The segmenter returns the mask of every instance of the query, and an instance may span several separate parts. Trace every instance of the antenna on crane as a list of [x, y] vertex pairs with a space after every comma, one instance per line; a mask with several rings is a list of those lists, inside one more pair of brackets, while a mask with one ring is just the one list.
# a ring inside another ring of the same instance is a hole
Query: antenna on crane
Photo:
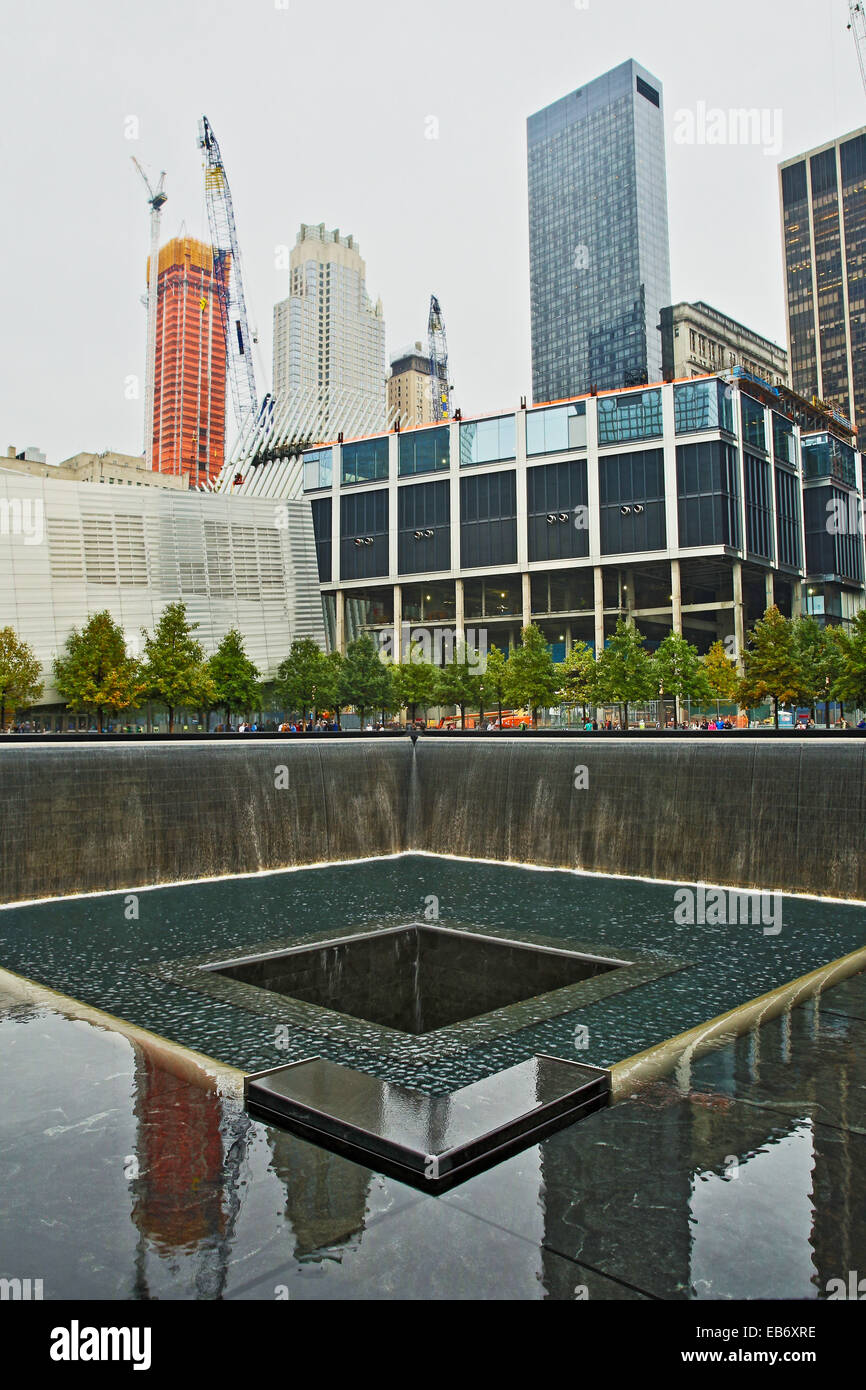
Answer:
[[446, 333], [440, 304], [437, 297], [432, 295], [428, 324], [428, 344], [431, 378], [431, 392], [434, 422], [451, 420], [451, 394], [448, 378], [449, 365]]
[[147, 302], [148, 317], [147, 330], [147, 349], [145, 395], [145, 444], [144, 451], [147, 468], [153, 469], [153, 455], [155, 382], [157, 314], [158, 296], [158, 271], [161, 213], [167, 198], [164, 188], [166, 173], [162, 171], [155, 191], [137, 158], [131, 158], [146, 186], [151, 214], [151, 243], [149, 263]]
[[849, 0], [849, 21], [848, 28], [853, 32], [864, 89], [866, 91], [866, 14], [862, 0]]
[[203, 116], [199, 123], [199, 147], [204, 151], [205, 189], [213, 256], [214, 281], [219, 302], [234, 409], [239, 430], [243, 431], [247, 421], [257, 413], [258, 405], [252, 350], [252, 339], [248, 323], [238, 242], [230, 188], [216, 137], [207, 117]]

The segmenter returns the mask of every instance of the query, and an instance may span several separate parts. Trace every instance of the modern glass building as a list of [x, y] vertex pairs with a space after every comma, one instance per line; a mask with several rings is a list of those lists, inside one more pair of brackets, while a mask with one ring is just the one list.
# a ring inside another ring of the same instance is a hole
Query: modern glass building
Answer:
[[780, 187], [786, 279], [787, 312], [793, 389], [807, 398], [816, 397], [859, 425], [862, 445], [866, 411], [866, 127], [780, 164]]
[[[718, 639], [743, 647], [745, 633], [773, 602], [787, 617], [809, 612], [843, 624], [864, 606], [863, 460], [835, 419], [784, 389], [771, 387], [740, 371], [590, 396], [548, 406], [326, 445], [303, 456], [303, 487], [312, 510], [328, 643], [341, 649], [364, 629], [401, 640], [406, 652], [412, 627], [455, 634], [486, 631], [488, 644], [511, 648], [530, 621], [540, 625], [558, 660], [579, 640], [601, 651], [621, 615], [635, 619], [652, 648], [674, 630], [705, 652]], [[283, 465], [277, 460], [261, 469], [262, 496], [271, 477], [279, 489]]]
[[671, 304], [663, 103], [661, 83], [632, 59], [528, 118], [528, 160], [533, 393], [537, 403], [569, 398], [592, 389], [609, 390], [662, 378], [661, 342], [658, 329], [661, 307]]

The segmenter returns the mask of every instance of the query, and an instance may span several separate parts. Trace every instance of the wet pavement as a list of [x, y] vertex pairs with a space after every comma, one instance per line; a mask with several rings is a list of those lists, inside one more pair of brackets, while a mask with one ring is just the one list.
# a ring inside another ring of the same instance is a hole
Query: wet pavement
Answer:
[[866, 1267], [866, 975], [861, 975], [674, 1075], [538, 1144], [441, 1197], [428, 1196], [245, 1116], [237, 1100], [174, 1075], [144, 1047], [115, 1032], [0, 995], [0, 1059], [4, 1103], [0, 1112], [0, 1278], [43, 1279], [44, 1299], [657, 1299], [824, 1299], [830, 1284]]

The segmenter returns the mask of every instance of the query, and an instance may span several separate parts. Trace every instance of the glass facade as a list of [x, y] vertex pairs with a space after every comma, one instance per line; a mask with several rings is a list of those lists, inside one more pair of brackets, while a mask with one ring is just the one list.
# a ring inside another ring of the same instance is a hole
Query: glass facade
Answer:
[[313, 500], [311, 506], [318, 564], [319, 580], [324, 583], [330, 582], [332, 578], [332, 497]]
[[793, 425], [791, 421], [773, 412], [772, 416], [773, 432], [773, 451], [776, 462], [784, 463], [796, 468], [798, 465]]
[[465, 476], [460, 480], [461, 498], [461, 567], [466, 569], [517, 563], [516, 481], [515, 471]]
[[381, 436], [342, 445], [342, 482], [343, 486], [387, 479], [389, 475], [389, 436]]
[[731, 389], [719, 380], [709, 380], [674, 386], [675, 431], [678, 435], [720, 429], [735, 434], [733, 402]]
[[411, 476], [439, 471], [448, 470], [450, 466], [450, 429], [446, 426], [429, 429], [418, 430], [399, 435], [399, 477]]
[[738, 547], [740, 539], [740, 522], [737, 451], [726, 442], [709, 440], [704, 442], [677, 446], [678, 505], [679, 543], [683, 548], [723, 545]]
[[599, 459], [599, 477], [602, 554], [628, 553], [667, 548], [663, 450], [656, 449], [606, 457]]
[[844, 518], [850, 515], [851, 494], [831, 485], [808, 488], [803, 493], [804, 517], [806, 540], [806, 566], [808, 575], [861, 583], [864, 573], [863, 538], [856, 526], [838, 529], [827, 525], [834, 512]]
[[384, 489], [341, 497], [340, 503], [341, 517], [340, 576], [343, 581], [387, 576], [389, 572], [388, 493]]
[[429, 581], [423, 584], [403, 585], [402, 596], [403, 621], [408, 623], [453, 622], [456, 616], [456, 594], [454, 581], [439, 581], [431, 583]]
[[448, 479], [400, 487], [398, 494], [398, 570], [401, 575], [426, 572], [445, 571], [451, 569], [450, 486]]
[[586, 402], [578, 402], [571, 405], [534, 411], [526, 415], [526, 448], [528, 457], [564, 452], [587, 447]]
[[333, 480], [333, 452], [331, 448], [327, 448], [303, 454], [304, 478], [304, 491], [310, 491], [331, 488]]
[[528, 529], [528, 554], [530, 562], [588, 557], [589, 547], [587, 464], [583, 458], [568, 461], [529, 468], [527, 476]]
[[773, 561], [775, 551], [773, 528], [770, 463], [750, 453], [744, 453], [744, 480], [746, 511], [746, 547], [748, 555]]
[[812, 480], [822, 478], [832, 478], [850, 487], [857, 486], [855, 462], [855, 451], [834, 435], [826, 434], [819, 434], [802, 437], [801, 444], [804, 480]]
[[514, 415], [500, 418], [468, 422], [460, 425], [460, 465], [463, 467], [501, 461], [514, 460], [516, 453], [516, 432]]
[[464, 586], [464, 608], [466, 618], [473, 620], [514, 616], [520, 617], [522, 613], [522, 587], [519, 576], [509, 575], [466, 580]]
[[743, 393], [741, 397], [741, 405], [743, 436], [743, 444], [767, 452], [767, 445], [765, 419], [765, 412], [762, 405]]
[[615, 397], [606, 397], [598, 400], [598, 434], [600, 446], [657, 438], [661, 438], [663, 433], [661, 391], [657, 389]]
[[775, 468], [775, 475], [777, 528], [779, 551], [779, 565], [799, 569], [802, 562], [802, 552], [800, 518], [800, 484], [797, 475], [782, 468]]
[[608, 390], [661, 379], [661, 343], [657, 329], [661, 308], [671, 303], [668, 234], [664, 123], [660, 82], [631, 60], [528, 118], [528, 158], [531, 314], [534, 401], [549, 402], [579, 395], [591, 389]]

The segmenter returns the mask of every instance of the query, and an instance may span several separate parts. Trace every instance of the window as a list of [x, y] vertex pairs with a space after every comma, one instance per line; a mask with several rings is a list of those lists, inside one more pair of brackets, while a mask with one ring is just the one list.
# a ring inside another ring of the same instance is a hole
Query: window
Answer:
[[344, 486], [387, 479], [389, 472], [389, 436], [381, 436], [376, 438], [345, 444], [342, 449], [342, 485]]
[[599, 398], [598, 405], [599, 444], [604, 445], [662, 437], [662, 403], [660, 389], [616, 397]]
[[528, 557], [531, 562], [587, 557], [589, 553], [587, 463], [584, 458], [529, 468], [527, 476], [528, 523]]
[[388, 507], [388, 493], [384, 490], [346, 495], [341, 500], [341, 533], [340, 578], [344, 580], [363, 579], [388, 576], [389, 570]]
[[747, 395], [741, 394], [741, 405], [743, 428], [743, 443], [766, 452], [765, 412], [763, 406]]
[[495, 419], [480, 420], [460, 425], [460, 466], [464, 467], [513, 459], [516, 455], [516, 432], [514, 415]]
[[586, 447], [586, 405], [584, 401], [575, 404], [529, 412], [526, 417], [526, 446], [528, 457], [563, 452]]
[[304, 491], [310, 491], [332, 487], [333, 474], [332, 449], [328, 448], [303, 455], [304, 471]]
[[833, 478], [851, 487], [856, 487], [855, 453], [853, 449], [834, 436], [827, 433], [803, 437], [801, 443], [804, 479]]
[[800, 506], [800, 483], [796, 475], [778, 467], [775, 472], [777, 524], [779, 544], [779, 564], [800, 569], [801, 559]]
[[718, 380], [691, 383], [674, 387], [675, 432], [679, 434], [721, 429], [734, 434], [733, 403], [730, 389]]
[[655, 449], [599, 459], [599, 475], [601, 518], [601, 549], [603, 554], [631, 553], [666, 548], [666, 521], [664, 491], [664, 450]]
[[311, 505], [318, 564], [319, 581], [325, 583], [330, 582], [332, 578], [332, 499], [328, 497], [311, 501]]
[[461, 478], [461, 567], [468, 568], [513, 564], [517, 562], [516, 473], [510, 471]]
[[733, 446], [722, 441], [708, 440], [698, 443], [678, 446], [677, 455], [679, 543], [682, 548], [717, 545], [739, 546], [740, 533], [737, 452]]
[[450, 429], [446, 426], [412, 431], [399, 436], [399, 473], [401, 477], [446, 470], [450, 467]]
[[773, 524], [772, 520], [770, 466], [768, 462], [746, 452], [744, 458], [746, 514], [746, 533], [747, 551], [751, 555], [770, 560], [774, 559]]
[[398, 492], [398, 570], [401, 575], [408, 574], [451, 570], [450, 541], [450, 483], [448, 479], [401, 487]]
[[774, 411], [772, 415], [774, 450], [775, 460], [797, 467], [793, 424], [787, 418], [777, 415]]

